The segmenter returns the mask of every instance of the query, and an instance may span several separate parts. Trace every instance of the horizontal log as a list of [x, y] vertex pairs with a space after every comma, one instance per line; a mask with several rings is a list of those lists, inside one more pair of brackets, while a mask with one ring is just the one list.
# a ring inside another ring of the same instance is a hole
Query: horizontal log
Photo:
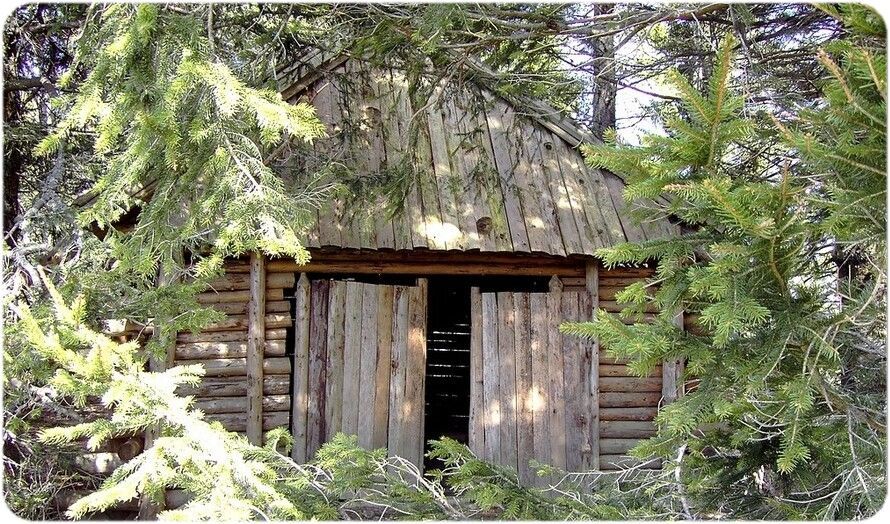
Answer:
[[[208, 325], [203, 328], [202, 332], [227, 331], [238, 331], [242, 330], [246, 332], [248, 324], [247, 315], [231, 315], [224, 320], [218, 323]], [[265, 325], [267, 329], [286, 327], [291, 326], [292, 320], [289, 313], [272, 313], [265, 315]]]
[[[227, 413], [223, 414], [213, 414], [206, 417], [207, 419], [220, 422], [227, 430], [239, 432], [246, 430], [246, 416], [242, 413]], [[287, 427], [290, 422], [290, 411], [276, 411], [274, 412], [267, 412], [263, 414], [263, 431], [267, 431], [279, 427]]]
[[644, 438], [648, 438], [655, 435], [656, 429], [654, 422], [648, 421], [609, 421], [601, 420], [600, 425], [600, 432], [599, 434], [601, 439], [612, 438], [634, 438], [639, 439]]
[[635, 393], [600, 393], [599, 398], [600, 406], [605, 408], [618, 407], [648, 407], [657, 406], [661, 399], [661, 391], [657, 392]]
[[[182, 395], [192, 395], [199, 398], [210, 397], [246, 396], [246, 378], [242, 376], [231, 376], [227, 377], [206, 378], [199, 384], [195, 386], [182, 386], [176, 391]], [[263, 381], [263, 395], [282, 395], [290, 392], [290, 376], [286, 373], [276, 375], [265, 375]]]
[[604, 438], [600, 440], [600, 453], [604, 455], [617, 454], [625, 454], [639, 443], [643, 439], [620, 439]]
[[[600, 377], [637, 377], [626, 365], [601, 365], [599, 367], [599, 373]], [[649, 375], [649, 377], [656, 377], [661, 376], [662, 370], [662, 366], [656, 366]]]
[[626, 407], [622, 408], [601, 408], [599, 412], [601, 421], [649, 421], [653, 420], [657, 414], [657, 407], [635, 407], [631, 408]]
[[[249, 289], [249, 273], [233, 273], [218, 278], [211, 281], [208, 287], [212, 290], [219, 291], [225, 291], [244, 290]], [[281, 288], [293, 288], [295, 284], [295, 276], [293, 272], [283, 272], [273, 273], [269, 272], [266, 278], [266, 286], [267, 290]]]
[[653, 268], [646, 268], [642, 267], [638, 268], [628, 267], [618, 267], [609, 269], [602, 268], [599, 272], [601, 279], [616, 278], [646, 278], [654, 274], [655, 272]]
[[[246, 396], [225, 396], [223, 397], [204, 397], [195, 401], [194, 407], [201, 410], [207, 414], [232, 413], [237, 413], [246, 414], [248, 401]], [[262, 399], [263, 412], [286, 411], [290, 409], [290, 395], [283, 394], [281, 395], [264, 395]]]
[[425, 250], [396, 251], [356, 250], [340, 250], [334, 251], [310, 250], [311, 258], [308, 264], [301, 266], [290, 260], [273, 260], [267, 263], [268, 271], [285, 272], [298, 272], [332, 274], [393, 274], [416, 275], [463, 275], [480, 276], [493, 275], [583, 277], [585, 273], [585, 259], [542, 255], [525, 255], [505, 253], [460, 252]]
[[[219, 342], [200, 342], [184, 344], [177, 344], [175, 351], [176, 360], [196, 360], [218, 358], [239, 358], [246, 357], [247, 347], [247, 340], [241, 341]], [[266, 340], [264, 347], [264, 355], [269, 357], [274, 356], [281, 356], [285, 355], [286, 345], [286, 340]]]
[[[177, 339], [177, 343], [216, 342], [246, 341], [248, 332], [244, 331], [229, 331], [201, 332], [194, 334], [187, 332], [178, 334]], [[267, 329], [265, 335], [266, 340], [285, 340], [287, 333], [286, 329], [278, 328], [276, 329]]]
[[[250, 290], [238, 290], [236, 291], [225, 291], [217, 292], [211, 291], [198, 294], [196, 298], [198, 303], [202, 304], [237, 303], [248, 302], [250, 298]], [[283, 289], [269, 289], [266, 293], [267, 300], [272, 301], [284, 300], [284, 294]]]
[[[227, 303], [213, 304], [212, 307], [217, 310], [230, 315], [246, 314], [248, 302], [239, 302], [235, 303]], [[290, 302], [286, 300], [281, 300], [279, 301], [270, 301], [266, 303], [265, 313], [269, 313], [290, 312]]]
[[648, 392], [662, 392], [662, 378], [613, 377], [602, 377], [600, 380], [600, 392], [637, 392], [641, 393]]
[[[613, 300], [602, 300], [598, 303], [598, 307], [610, 313], [618, 313], [627, 307], [629, 305], [619, 303]], [[657, 313], [658, 309], [656, 305], [650, 303], [645, 305], [644, 311], [648, 313]]]
[[[232, 376], [246, 376], [246, 358], [219, 358], [215, 359], [194, 360], [188, 361], [178, 361], [176, 365], [203, 364], [205, 369], [205, 376], [209, 377]], [[274, 357], [263, 359], [263, 372], [270, 375], [290, 373], [291, 364], [289, 357]]]
[[599, 280], [600, 286], [613, 287], [625, 287], [640, 282], [644, 282], [647, 278], [640, 276], [617, 276], [613, 274], [601, 274]]
[[638, 467], [642, 469], [659, 469], [661, 466], [661, 459], [653, 459], [644, 461], [619, 454], [600, 454], [600, 469], [607, 471], [611, 471], [625, 469], [633, 467]]

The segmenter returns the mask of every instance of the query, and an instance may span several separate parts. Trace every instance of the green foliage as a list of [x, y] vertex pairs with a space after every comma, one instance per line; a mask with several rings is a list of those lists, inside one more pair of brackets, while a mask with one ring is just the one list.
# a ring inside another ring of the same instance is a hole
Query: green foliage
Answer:
[[[673, 216], [688, 226], [687, 236], [605, 248], [598, 253], [609, 267], [657, 260], [656, 274], [644, 285], [635, 285], [618, 295], [632, 314], [652, 305], [660, 311], [654, 323], [625, 326], [617, 316], [598, 310], [593, 322], [562, 325], [563, 332], [601, 340], [611, 356], [630, 359], [632, 370], [644, 376], [662, 359], [686, 360], [685, 380], [693, 389], [658, 414], [658, 435], [634, 449], [634, 456], [685, 457], [675, 467], [694, 511], [702, 515], [727, 514], [736, 518], [850, 518], [871, 515], [882, 505], [885, 488], [886, 399], [881, 377], [885, 373], [886, 213], [886, 67], [883, 32], [871, 31], [834, 44], [819, 56], [826, 70], [824, 103], [798, 113], [790, 123], [745, 113], [745, 99], [732, 88], [732, 39], [722, 43], [706, 93], [700, 94], [680, 74], [671, 77], [683, 101], [680, 116], [665, 120], [666, 136], [648, 136], [640, 148], [613, 143], [586, 148], [589, 162], [627, 177], [626, 201], [649, 201], [650, 217]], [[672, 320], [681, 311], [695, 319], [696, 329], [683, 333]], [[783, 141], [782, 149], [752, 147], [776, 133]], [[858, 6], [849, 8], [855, 20], [867, 20]]]
[[305, 262], [307, 254], [299, 242], [309, 213], [301, 186], [285, 182], [264, 161], [282, 138], [310, 141], [323, 135], [323, 127], [308, 104], [287, 104], [276, 90], [252, 87], [238, 78], [229, 67], [199, 17], [158, 5], [110, 5], [88, 26], [79, 43], [76, 66], [90, 71], [71, 99], [66, 116], [37, 149], [44, 155], [62, 148], [72, 134], [84, 131], [93, 133], [95, 154], [102, 159], [101, 173], [93, 189], [96, 198], [80, 216], [82, 223], [108, 228], [134, 207], [140, 209], [136, 224], [126, 235], [110, 229], [106, 240], [120, 278], [134, 284], [153, 279], [159, 266], [180, 268], [183, 248], [195, 254], [193, 273], [201, 278], [217, 272], [223, 258], [255, 249], [271, 255], [288, 255]]

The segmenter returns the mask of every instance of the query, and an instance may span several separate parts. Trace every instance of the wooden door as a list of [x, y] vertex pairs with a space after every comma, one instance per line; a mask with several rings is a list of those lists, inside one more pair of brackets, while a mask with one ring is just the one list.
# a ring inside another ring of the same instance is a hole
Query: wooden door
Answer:
[[564, 290], [555, 278], [549, 293], [510, 292], [479, 292], [479, 288], [473, 288], [472, 299], [470, 447], [479, 457], [518, 469], [522, 482], [535, 483], [535, 474], [528, 462], [532, 459], [564, 469], [579, 471], [593, 468], [592, 440], [596, 438], [590, 415], [594, 410], [590, 376], [593, 344], [560, 334], [557, 327], [563, 320], [579, 320], [589, 318], [591, 310], [590, 294], [583, 290]]
[[416, 286], [384, 285], [334, 280], [307, 280], [304, 274], [298, 285], [292, 429], [295, 439], [294, 458], [299, 461], [310, 459], [321, 444], [340, 432], [358, 436], [359, 445], [368, 448], [387, 447], [390, 453], [422, 465], [426, 353], [427, 280], [419, 278]]
[[[471, 303], [471, 363], [470, 448], [481, 458], [518, 469], [522, 483], [541, 484], [528, 462], [532, 459], [569, 471], [610, 470], [635, 464], [623, 455], [640, 440], [654, 434], [653, 420], [662, 396], [661, 368], [656, 369], [652, 377], [642, 378], [634, 376], [623, 362], [610, 359], [592, 342], [561, 334], [557, 327], [564, 321], [590, 320], [597, 296], [591, 294], [587, 287], [574, 282], [565, 286], [554, 276], [548, 292], [482, 292], [473, 287]], [[613, 286], [612, 280], [604, 278], [603, 282]]]

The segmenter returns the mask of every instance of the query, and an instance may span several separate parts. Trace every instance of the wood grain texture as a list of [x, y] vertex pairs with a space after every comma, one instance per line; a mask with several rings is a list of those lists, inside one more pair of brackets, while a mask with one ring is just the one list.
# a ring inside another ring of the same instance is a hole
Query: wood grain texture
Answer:
[[295, 291], [295, 325], [294, 370], [292, 384], [292, 424], [291, 429], [294, 440], [294, 445], [291, 457], [299, 463], [304, 463], [307, 459], [306, 453], [309, 382], [310, 312], [310, 284], [306, 273], [301, 273]]
[[310, 301], [311, 307], [310, 316], [308, 380], [307, 419], [307, 432], [306, 449], [307, 458], [311, 458], [324, 441], [326, 432], [325, 423], [326, 379], [328, 314], [330, 280], [317, 280], [312, 282], [310, 290]]

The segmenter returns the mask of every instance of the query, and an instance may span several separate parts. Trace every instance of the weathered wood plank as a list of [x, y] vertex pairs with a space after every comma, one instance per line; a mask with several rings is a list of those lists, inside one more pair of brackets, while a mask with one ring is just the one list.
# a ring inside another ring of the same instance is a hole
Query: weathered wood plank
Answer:
[[647, 407], [658, 406], [661, 399], [661, 392], [629, 393], [611, 393], [601, 392], [599, 396], [601, 407]]
[[601, 421], [649, 421], [653, 420], [657, 414], [657, 407], [623, 407], [619, 408], [600, 408], [600, 417]]
[[[220, 322], [208, 325], [203, 328], [202, 332], [227, 331], [242, 331], [246, 332], [248, 329], [248, 315], [232, 315]], [[275, 313], [271, 314], [265, 314], [264, 321], [266, 329], [274, 328], [289, 327], [292, 322], [290, 314], [284, 313]]]
[[[234, 291], [206, 292], [198, 294], [196, 297], [197, 302], [203, 305], [228, 304], [233, 303], [246, 303], [250, 300], [251, 294], [249, 289], [245, 289]], [[284, 294], [282, 288], [273, 288], [266, 290], [266, 298], [270, 301], [276, 301], [283, 300]]]
[[471, 287], [471, 327], [470, 350], [470, 399], [468, 437], [468, 443], [470, 450], [478, 456], [482, 456], [484, 449], [484, 419], [485, 413], [483, 371], [483, 351], [482, 340], [483, 326], [482, 297], [478, 287]]
[[392, 327], [394, 308], [394, 286], [385, 286], [379, 286], [377, 310], [377, 350], [375, 370], [375, 382], [373, 428], [371, 445], [374, 449], [387, 446], [387, 427], [389, 416], [389, 398], [391, 367], [392, 341]]
[[600, 379], [600, 391], [605, 392], [635, 392], [639, 393], [648, 392], [662, 392], [662, 380], [658, 378], [617, 377], [604, 377]]
[[[204, 378], [197, 386], [182, 386], [177, 389], [177, 393], [184, 396], [191, 395], [198, 399], [206, 397], [241, 397], [246, 398], [247, 384], [242, 376], [229, 376], [227, 377], [220, 377]], [[290, 376], [284, 374], [272, 375], [265, 373], [263, 383], [263, 396], [290, 394]]]
[[488, 125], [488, 129], [494, 157], [494, 163], [500, 178], [500, 183], [508, 225], [514, 251], [525, 252], [531, 251], [531, 247], [523, 213], [513, 176], [516, 166], [514, 160], [514, 156], [510, 154], [510, 143], [511, 137], [509, 131], [513, 123], [514, 114], [505, 103], [499, 100], [494, 100], [490, 94], [486, 94], [487, 101], [494, 105], [486, 114]]
[[[185, 344], [207, 342], [218, 342], [245, 341], [247, 337], [246, 332], [232, 331], [223, 331], [225, 332], [191, 333], [181, 333], [177, 335], [177, 343]], [[265, 339], [268, 341], [273, 340], [284, 340], [286, 337], [286, 329], [266, 329]]]
[[342, 429], [342, 413], [344, 378], [344, 350], [345, 342], [346, 290], [347, 284], [343, 281], [331, 281], [329, 292], [327, 343], [327, 366], [325, 413], [326, 440], [330, 440], [334, 435]]
[[345, 320], [345, 332], [343, 386], [342, 431], [349, 435], [357, 435], [358, 425], [360, 395], [359, 390], [361, 355], [362, 310], [363, 292], [362, 284], [349, 281], [346, 285]]
[[404, 420], [403, 437], [403, 445], [398, 448], [403, 452], [402, 456], [417, 465], [422, 465], [424, 448], [424, 413], [425, 393], [427, 297], [428, 280], [421, 278], [414, 287], [408, 289], [408, 317], [407, 362], [404, 403], [407, 410]]
[[500, 456], [500, 439], [499, 426], [501, 418], [499, 374], [497, 307], [497, 295], [490, 293], [482, 293], [482, 330], [484, 406], [485, 415], [484, 420], [484, 440], [485, 444], [483, 458], [487, 460], [498, 460]]
[[[220, 397], [206, 397], [195, 400], [195, 408], [202, 410], [205, 414], [231, 413], [246, 413], [248, 408], [248, 401], [247, 397], [222, 396]], [[281, 395], [263, 395], [262, 400], [263, 412], [286, 411], [290, 410], [290, 395], [283, 394]]]
[[[582, 362], [579, 338], [566, 336], [561, 338], [562, 343], [560, 348], [563, 354], [565, 391], [566, 451], [566, 466], [569, 471], [581, 471], [586, 457], [589, 461], [589, 450], [583, 449], [588, 440], [585, 435], [585, 431], [588, 427], [584, 411], [584, 399], [587, 393], [587, 384], [582, 382]], [[563, 292], [561, 299], [561, 308], [559, 316], [566, 320], [578, 318], [579, 310], [579, 293], [575, 292], [571, 293]]]
[[[600, 441], [599, 433], [600, 415], [599, 393], [601, 389], [600, 367], [600, 355], [601, 349], [599, 339], [589, 341], [582, 341], [583, 345], [589, 349], [590, 357], [589, 374], [587, 378], [589, 383], [587, 412], [589, 419], [589, 436], [591, 447], [590, 469], [599, 469]], [[586, 267], [586, 289], [588, 302], [581, 304], [586, 304], [581, 311], [582, 320], [593, 319], [594, 313], [598, 310], [600, 301], [599, 293], [600, 271], [598, 261], [589, 261]]]
[[[247, 362], [246, 358], [218, 358], [216, 359], [206, 359], [190, 361], [184, 360], [176, 362], [177, 366], [186, 365], [199, 364], [204, 366], [205, 370], [205, 376], [210, 377], [237, 376], [247, 377]], [[269, 358], [261, 359], [263, 364], [263, 373], [276, 374], [290, 373], [291, 369], [290, 359], [286, 357], [273, 357]]]
[[405, 286], [395, 286], [393, 298], [394, 304], [394, 312], [392, 324], [392, 342], [389, 404], [391, 408], [389, 412], [388, 431], [388, 442], [390, 455], [398, 455], [404, 442], [405, 404], [406, 395], [405, 391], [408, 369], [408, 357], [407, 352], [409, 327], [408, 318], [409, 288]]
[[513, 468], [517, 468], [516, 419], [517, 408], [516, 401], [515, 356], [514, 329], [515, 313], [512, 293], [506, 292], [496, 293], [498, 333], [497, 343], [498, 359], [499, 404], [501, 409], [501, 419], [499, 425], [500, 453], [499, 464]]
[[[249, 273], [232, 273], [211, 280], [208, 286], [209, 290], [217, 292], [244, 290], [250, 289], [250, 282]], [[295, 274], [292, 272], [268, 272], [265, 284], [267, 290], [282, 288], [292, 288], [295, 284]]]
[[[534, 445], [534, 458], [542, 462], [547, 462], [551, 456], [551, 429], [549, 423], [549, 366], [547, 322], [548, 315], [546, 295], [541, 293], [529, 293], [530, 325], [530, 342], [532, 361], [531, 365]], [[535, 480], [535, 485], [543, 485], [544, 480], [539, 477]]]
[[[199, 360], [205, 358], [237, 358], [246, 357], [248, 345], [247, 339], [242, 341], [220, 342], [202, 342], [183, 344], [177, 344], [175, 356], [177, 360]], [[286, 347], [285, 340], [265, 340], [263, 355], [267, 357], [272, 356], [284, 356]]]
[[326, 434], [325, 421], [325, 409], [326, 377], [328, 316], [329, 294], [330, 280], [317, 280], [312, 283], [310, 293], [311, 310], [310, 315], [309, 352], [307, 420], [307, 458], [312, 457], [323, 442]]
[[291, 431], [295, 441], [292, 453], [292, 458], [299, 463], [305, 462], [308, 458], [306, 454], [308, 396], [309, 392], [309, 342], [311, 321], [310, 316], [310, 284], [307, 276], [304, 272], [299, 278], [295, 291], [295, 330], [294, 365], [292, 399], [293, 407]]
[[377, 366], [378, 343], [378, 292], [381, 287], [373, 284], [362, 284], [362, 306], [361, 341], [359, 381], [359, 398], [357, 432], [359, 445], [367, 449], [371, 448], [373, 439], [373, 426], [375, 411], [375, 400], [376, 387], [375, 382]]
[[514, 293], [514, 308], [515, 312], [514, 333], [516, 376], [516, 385], [518, 401], [517, 426], [517, 442], [518, 470], [520, 481], [525, 485], [532, 485], [535, 475], [529, 465], [529, 461], [534, 458], [534, 408], [532, 392], [532, 359], [530, 337], [530, 324], [529, 293]]
[[547, 347], [550, 384], [549, 388], [551, 401], [549, 408], [551, 435], [551, 459], [549, 463], [555, 467], [562, 469], [566, 469], [567, 445], [566, 408], [566, 397], [574, 393], [566, 390], [566, 384], [564, 378], [564, 369], [563, 336], [558, 329], [560, 323], [564, 320], [570, 320], [562, 318], [562, 283], [559, 278], [554, 276], [550, 280], [547, 298], [547, 322], [548, 342]]
[[601, 422], [600, 433], [600, 438], [647, 438], [653, 436], [656, 430], [654, 422], [648, 421], [604, 421]]

